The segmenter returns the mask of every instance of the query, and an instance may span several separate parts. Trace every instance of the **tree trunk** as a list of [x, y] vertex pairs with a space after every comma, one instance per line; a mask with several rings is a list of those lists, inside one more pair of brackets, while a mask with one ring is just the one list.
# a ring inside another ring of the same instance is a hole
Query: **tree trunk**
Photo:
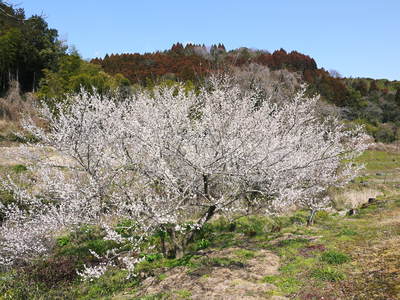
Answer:
[[161, 251], [163, 254], [165, 258], [167, 255], [167, 251], [165, 241], [165, 237], [163, 233], [160, 237], [161, 247]]
[[317, 211], [316, 209], [312, 209], [309, 217], [307, 221], [307, 226], [311, 226], [315, 224], [314, 223], [315, 215]]
[[185, 241], [180, 242], [178, 238], [174, 229], [173, 228], [169, 228], [167, 231], [169, 235], [173, 245], [173, 254], [175, 258], [182, 258], [184, 255]]
[[36, 77], [35, 79], [36, 75], [35, 77], [36, 73], [34, 72], [33, 72], [33, 77], [32, 88], [32, 92], [35, 93], [35, 81]]
[[[182, 237], [181, 241], [177, 238], [176, 233], [173, 229], [168, 229], [167, 231], [169, 235], [174, 246], [174, 254], [175, 258], [179, 258], [183, 257], [185, 249], [189, 243], [193, 241], [196, 234], [198, 230], [192, 230], [186, 235]], [[200, 228], [212, 218], [216, 210], [216, 205], [210, 205], [205, 213], [201, 217], [198, 222]], [[208, 175], [203, 175], [204, 195], [207, 199], [210, 199], [209, 190], [209, 186]]]

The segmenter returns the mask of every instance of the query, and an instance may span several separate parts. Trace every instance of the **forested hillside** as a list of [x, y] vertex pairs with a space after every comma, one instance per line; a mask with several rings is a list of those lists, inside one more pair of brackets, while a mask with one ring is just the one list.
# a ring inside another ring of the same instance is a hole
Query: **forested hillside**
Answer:
[[90, 62], [100, 65], [105, 72], [112, 74], [122, 74], [132, 82], [149, 87], [164, 80], [189, 81], [200, 85], [206, 77], [213, 73], [229, 72], [234, 73], [255, 64], [267, 67], [270, 71], [281, 70], [286, 70], [294, 74], [309, 85], [309, 92], [321, 94], [323, 100], [338, 107], [338, 111], [344, 119], [367, 125], [367, 131], [379, 141], [390, 142], [398, 139], [398, 129], [400, 118], [400, 81], [379, 80], [368, 78], [342, 78], [338, 72], [334, 71], [329, 72], [323, 68], [318, 68], [317, 64], [313, 58], [297, 51], [287, 52], [283, 49], [277, 50], [271, 53], [267, 51], [250, 49], [245, 47], [228, 51], [223, 44], [207, 46], [201, 45], [176, 43], [168, 50], [142, 54], [113, 54], [107, 55], [103, 58], [95, 58]]
[[105, 93], [118, 89], [126, 89], [131, 83], [121, 75], [112, 76], [104, 72], [100, 66], [88, 62], [82, 59], [76, 50], [68, 48], [65, 42], [59, 39], [57, 30], [49, 27], [44, 17], [36, 15], [26, 18], [24, 8], [17, 8], [0, 0], [0, 120], [6, 121], [0, 127], [0, 139], [16, 139], [10, 131], [15, 131], [21, 113], [31, 113], [38, 99], [54, 102], [60, 101], [69, 93], [75, 93], [83, 89], [90, 90], [94, 88], [101, 93]]

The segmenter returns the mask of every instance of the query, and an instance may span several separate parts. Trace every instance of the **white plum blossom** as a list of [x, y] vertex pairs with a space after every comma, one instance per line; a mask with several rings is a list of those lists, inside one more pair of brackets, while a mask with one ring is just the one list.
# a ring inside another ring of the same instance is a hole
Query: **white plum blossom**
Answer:
[[[173, 240], [177, 256], [182, 255], [187, 242], [193, 238], [194, 233], [216, 214], [238, 214], [250, 212], [279, 213], [294, 207], [318, 208], [327, 201], [322, 195], [328, 187], [343, 185], [355, 176], [358, 168], [349, 161], [365, 149], [365, 135], [360, 127], [349, 130], [336, 117], [322, 119], [316, 112], [318, 97], [306, 97], [304, 89], [287, 101], [260, 100], [256, 92], [242, 90], [227, 77], [210, 79], [210, 83], [199, 91], [189, 92], [180, 86], [155, 88], [152, 92], [140, 91], [131, 98], [123, 100], [84, 92], [69, 97], [65, 103], [60, 103], [52, 110], [45, 106], [41, 112], [49, 127], [44, 129], [28, 121], [24, 126], [39, 139], [42, 145], [54, 148], [72, 163], [60, 168], [43, 160], [31, 166], [32, 176], [24, 186], [36, 187], [23, 189], [9, 181], [4, 185], [12, 190], [20, 205], [0, 207], [6, 214], [0, 233], [0, 263], [11, 263], [46, 253], [54, 235], [61, 231], [83, 224], [101, 224], [107, 232], [106, 238], [120, 242], [127, 240], [136, 245], [134, 249], [138, 251], [140, 242], [156, 230], [164, 230]], [[136, 238], [127, 238], [113, 231], [113, 219], [132, 219]], [[81, 273], [83, 277], [96, 276], [104, 271], [105, 266], [87, 268]]]
[[84, 265], [84, 267], [82, 271], [77, 271], [77, 274], [84, 280], [92, 281], [97, 278], [101, 277], [107, 270], [109, 267], [109, 265], [102, 263], [101, 264], [94, 266], [88, 266]]

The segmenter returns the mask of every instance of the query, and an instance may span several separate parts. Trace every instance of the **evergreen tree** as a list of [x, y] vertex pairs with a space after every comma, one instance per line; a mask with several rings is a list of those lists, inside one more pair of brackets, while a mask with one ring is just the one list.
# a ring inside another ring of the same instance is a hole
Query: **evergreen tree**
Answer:
[[43, 69], [54, 69], [58, 61], [65, 53], [67, 47], [58, 39], [58, 34], [57, 30], [48, 28], [47, 22], [40, 16], [35, 16], [25, 19], [25, 14], [22, 8], [17, 9], [9, 5], [4, 2], [0, 2], [0, 93], [4, 93], [8, 87], [8, 83], [12, 80], [18, 80], [23, 91], [35, 91], [43, 74]]

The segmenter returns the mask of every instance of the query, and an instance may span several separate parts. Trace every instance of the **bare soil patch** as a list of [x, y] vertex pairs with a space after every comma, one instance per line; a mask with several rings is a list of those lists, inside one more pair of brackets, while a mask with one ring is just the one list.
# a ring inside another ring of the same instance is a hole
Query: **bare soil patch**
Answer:
[[[165, 299], [177, 299], [176, 296], [181, 291], [187, 291], [188, 295], [190, 294], [190, 299], [224, 299], [228, 300], [241, 299], [287, 299], [283, 297], [270, 296], [272, 292], [277, 288], [273, 285], [268, 283], [264, 283], [260, 280], [265, 276], [278, 274], [279, 262], [279, 257], [271, 252], [266, 250], [257, 250], [252, 258], [245, 260], [245, 262], [222, 267], [210, 265], [202, 267], [196, 270], [191, 270], [186, 267], [178, 267], [168, 271], [164, 275], [165, 279], [161, 280], [154, 277], [149, 277], [143, 282], [141, 291], [137, 296], [165, 293], [170, 294]], [[236, 256], [235, 252], [240, 251], [240, 248], [229, 248], [219, 251], [213, 251], [205, 255], [205, 258], [233, 258]]]

